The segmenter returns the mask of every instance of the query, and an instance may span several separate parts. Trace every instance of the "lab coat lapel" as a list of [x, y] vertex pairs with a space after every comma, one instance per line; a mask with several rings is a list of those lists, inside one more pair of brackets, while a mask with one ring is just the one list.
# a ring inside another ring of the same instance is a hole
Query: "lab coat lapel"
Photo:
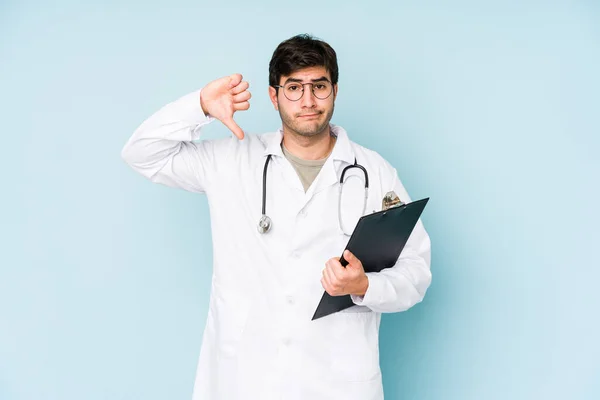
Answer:
[[269, 172], [277, 175], [285, 185], [286, 185], [291, 189], [303, 192], [304, 190], [295, 170], [291, 164], [286, 160], [281, 147], [283, 135], [282, 129], [265, 137], [265, 150], [263, 154], [265, 159], [269, 155], [273, 156], [271, 157], [272, 168], [270, 167]]
[[[336, 143], [331, 154], [313, 183], [305, 194], [303, 203], [301, 207], [304, 207], [312, 198], [316, 194], [338, 182], [341, 175], [341, 170], [346, 166], [354, 163], [355, 156], [350, 141], [346, 132], [343, 128], [330, 124], [330, 128], [333, 135], [337, 137]], [[266, 136], [264, 156], [272, 155], [272, 161], [274, 165], [273, 170], [275, 174], [279, 174], [282, 180], [290, 189], [295, 190], [304, 191], [302, 185], [298, 176], [292, 165], [284, 157], [281, 147], [281, 142], [284, 134], [281, 129], [276, 132]]]
[[306, 197], [305, 202], [308, 202], [314, 195], [327, 188], [335, 184], [338, 181], [336, 167], [339, 163], [334, 161], [330, 156], [325, 163], [317, 176], [314, 181], [309, 188], [306, 193]]
[[306, 202], [310, 201], [312, 196], [333, 185], [339, 182], [339, 178], [341, 175], [341, 171], [346, 165], [354, 163], [354, 153], [352, 149], [350, 141], [345, 130], [331, 123], [330, 127], [332, 134], [337, 137], [336, 143], [329, 158], [328, 158], [321, 171], [309, 189], [306, 194]]

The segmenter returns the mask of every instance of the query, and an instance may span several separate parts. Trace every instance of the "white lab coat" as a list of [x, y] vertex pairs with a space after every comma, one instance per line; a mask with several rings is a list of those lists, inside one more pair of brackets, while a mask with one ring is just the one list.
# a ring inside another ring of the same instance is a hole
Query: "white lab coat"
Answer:
[[[295, 171], [281, 151], [282, 131], [259, 135], [248, 135], [241, 141], [234, 137], [199, 141], [202, 127], [214, 119], [205, 116], [199, 105], [199, 91], [195, 91], [163, 107], [139, 126], [123, 149], [122, 157], [135, 170], [153, 182], [207, 195], [211, 217], [214, 261], [209, 309], [199, 358], [193, 400], [381, 400], [383, 395], [379, 358], [378, 335], [381, 313], [404, 311], [421, 301], [430, 283], [430, 240], [421, 222], [417, 225], [396, 265], [379, 273], [368, 273], [369, 286], [364, 298], [352, 297], [357, 306], [314, 321], [310, 320], [323, 293], [320, 279], [327, 260], [340, 255], [349, 239], [340, 230], [338, 220], [338, 193], [341, 170], [356, 159], [369, 173], [368, 213], [380, 210], [384, 193], [394, 190], [405, 203], [410, 200], [393, 167], [375, 152], [350, 141], [344, 128], [330, 125], [338, 139], [330, 156], [306, 194]], [[342, 200], [342, 211], [347, 231], [353, 229], [361, 213], [364, 195], [364, 177], [357, 168], [349, 170]], [[263, 167], [267, 154], [272, 154], [267, 177], [267, 213], [273, 221], [272, 231], [264, 235], [256, 231], [261, 212]]]

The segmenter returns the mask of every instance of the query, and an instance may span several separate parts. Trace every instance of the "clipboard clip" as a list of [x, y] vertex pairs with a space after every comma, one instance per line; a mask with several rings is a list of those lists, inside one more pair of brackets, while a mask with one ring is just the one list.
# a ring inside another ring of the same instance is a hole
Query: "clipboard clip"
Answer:
[[394, 191], [389, 191], [391, 192], [387, 192], [382, 201], [382, 210], [387, 210], [391, 208], [398, 207], [404, 205], [405, 203], [400, 200], [400, 199]]

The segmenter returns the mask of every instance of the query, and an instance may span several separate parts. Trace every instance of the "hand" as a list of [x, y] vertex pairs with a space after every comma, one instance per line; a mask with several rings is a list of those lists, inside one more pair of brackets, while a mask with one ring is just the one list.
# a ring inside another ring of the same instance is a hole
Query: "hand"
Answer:
[[209, 83], [201, 90], [200, 99], [200, 105], [205, 114], [209, 115], [219, 120], [233, 132], [233, 134], [241, 140], [244, 136], [244, 132], [236, 123], [233, 119], [234, 112], [242, 110], [248, 110], [250, 106], [249, 101], [251, 94], [248, 90], [249, 83], [242, 80], [242, 74], [234, 74], [229, 76], [223, 77]]
[[350, 294], [362, 296], [366, 293], [368, 286], [368, 280], [361, 262], [350, 252], [346, 250], [343, 255], [348, 264], [345, 268], [342, 266], [338, 257], [333, 258], [327, 261], [321, 280], [322, 285], [326, 292], [332, 296], [338, 296]]

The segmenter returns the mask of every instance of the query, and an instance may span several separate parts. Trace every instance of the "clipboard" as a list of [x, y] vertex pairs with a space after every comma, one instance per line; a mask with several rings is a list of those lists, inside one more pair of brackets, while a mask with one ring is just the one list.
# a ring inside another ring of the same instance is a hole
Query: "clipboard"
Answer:
[[[395, 265], [422, 213], [430, 198], [426, 198], [363, 216], [359, 220], [345, 248], [355, 255], [362, 263], [365, 272], [379, 272], [383, 269], [391, 267]], [[350, 295], [332, 296], [325, 291], [312, 318], [314, 320], [348, 308], [354, 305]], [[344, 268], [349, 263], [342, 256], [339, 261]]]

